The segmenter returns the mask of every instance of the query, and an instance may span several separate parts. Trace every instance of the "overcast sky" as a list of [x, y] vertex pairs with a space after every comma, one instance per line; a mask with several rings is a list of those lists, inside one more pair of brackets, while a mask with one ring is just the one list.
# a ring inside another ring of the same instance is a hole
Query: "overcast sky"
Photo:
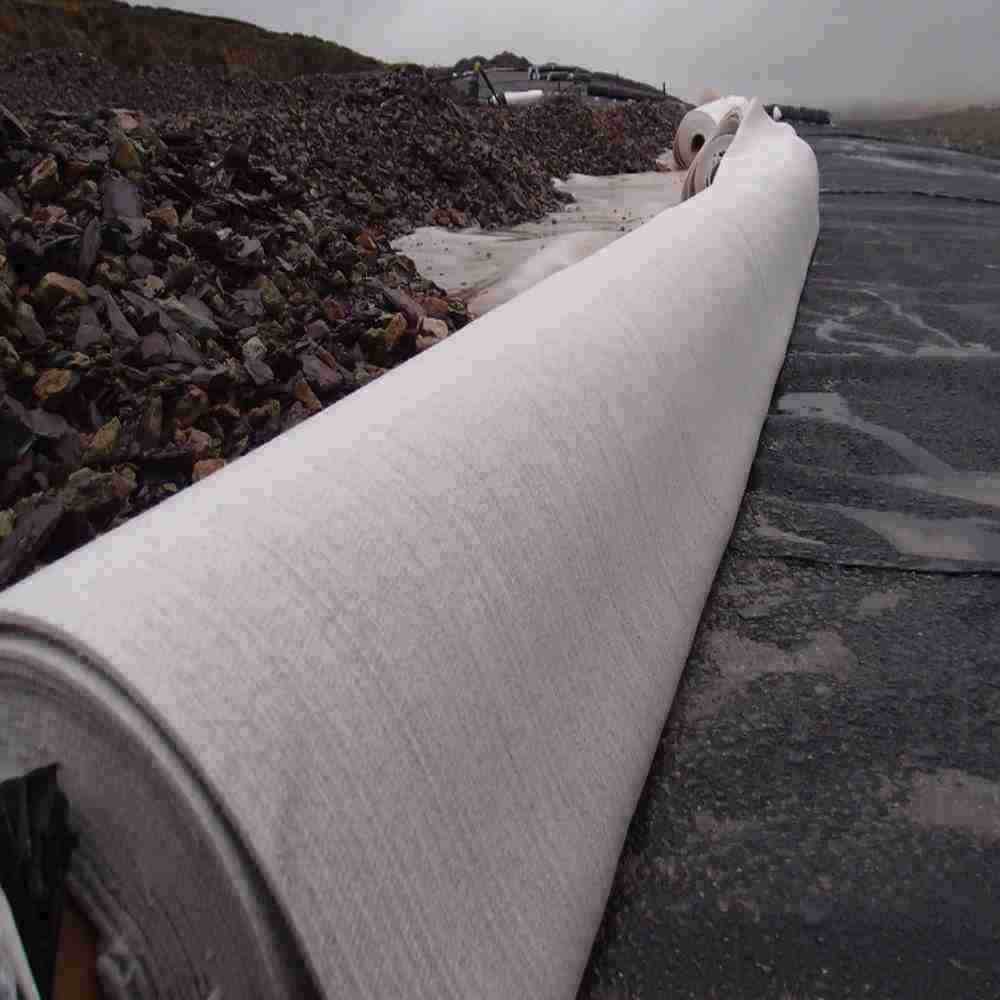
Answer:
[[494, 0], [472, 4], [458, 0], [243, 0], [158, 0], [159, 5], [237, 17], [273, 29], [319, 35], [384, 60], [450, 65], [460, 57], [509, 49], [536, 61], [554, 60], [620, 73], [652, 83], [666, 83], [670, 92], [695, 101], [707, 87], [723, 93], [752, 93], [766, 100], [837, 105], [853, 99], [910, 100], [1000, 100], [997, 47], [1000, 36], [1000, 4], [992, 0], [690, 0]]

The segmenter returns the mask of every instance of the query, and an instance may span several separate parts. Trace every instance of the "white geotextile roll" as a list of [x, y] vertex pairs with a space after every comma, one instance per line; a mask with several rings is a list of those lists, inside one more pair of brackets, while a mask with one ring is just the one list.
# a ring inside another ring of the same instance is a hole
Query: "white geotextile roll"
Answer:
[[704, 190], [712, 184], [724, 157], [739, 130], [747, 105], [731, 107], [720, 120], [714, 131], [700, 148], [685, 177], [681, 196], [684, 201]]
[[742, 111], [747, 105], [747, 101], [744, 97], [728, 96], [714, 101], [691, 110], [683, 117], [676, 131], [673, 146], [673, 159], [677, 169], [686, 169], [691, 165], [702, 146], [711, 138], [726, 115], [734, 109]]
[[0, 597], [0, 764], [9, 770], [57, 760], [83, 842], [76, 875], [122, 950], [140, 955], [145, 978], [172, 996], [382, 998], [573, 998], [588, 957], [627, 828], [742, 495], [818, 231], [818, 174], [811, 149], [754, 103], [710, 190], [549, 279], [266, 446], [12, 588]]
[[[511, 106], [526, 105], [540, 102], [544, 99], [545, 95], [542, 90], [530, 90], [528, 91], [516, 91], [506, 92], [504, 96], [506, 103]], [[490, 104], [496, 104], [496, 99], [491, 97]]]

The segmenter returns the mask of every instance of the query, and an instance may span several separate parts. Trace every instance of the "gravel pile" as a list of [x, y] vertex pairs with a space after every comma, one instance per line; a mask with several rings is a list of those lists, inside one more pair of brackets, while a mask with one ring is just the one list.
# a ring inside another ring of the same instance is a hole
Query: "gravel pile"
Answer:
[[517, 109], [506, 113], [490, 109], [488, 126], [494, 134], [506, 138], [519, 150], [532, 150], [545, 175], [563, 177], [573, 172], [601, 175], [641, 172], [655, 169], [655, 159], [672, 145], [677, 126], [690, 107], [679, 100], [630, 102], [596, 106], [569, 97]]
[[[77, 113], [84, 113], [103, 106], [124, 106], [140, 108], [151, 115], [189, 110], [226, 110], [274, 102], [292, 94], [296, 84], [262, 79], [252, 74], [232, 76], [221, 66], [200, 66], [184, 64], [155, 64], [134, 72], [89, 53], [54, 49], [20, 53], [0, 61], [0, 92], [6, 105], [17, 113], [56, 109]], [[345, 81], [341, 76], [309, 76], [302, 81]]]
[[[450, 335], [469, 321], [464, 305], [418, 275], [410, 259], [391, 251], [390, 240], [418, 225], [508, 225], [541, 215], [560, 205], [549, 176], [582, 169], [604, 173], [652, 167], [652, 158], [668, 144], [680, 114], [665, 103], [596, 110], [571, 101], [515, 111], [460, 107], [416, 71], [352, 79], [313, 77], [287, 84], [240, 80], [230, 83], [189, 67], [178, 70], [172, 86], [120, 75], [113, 67], [71, 54], [47, 53], [31, 65], [18, 60], [20, 88], [0, 115], [0, 584], [9, 584], [199, 480]], [[100, 101], [84, 101], [85, 81], [45, 90], [49, 66], [90, 64]]]

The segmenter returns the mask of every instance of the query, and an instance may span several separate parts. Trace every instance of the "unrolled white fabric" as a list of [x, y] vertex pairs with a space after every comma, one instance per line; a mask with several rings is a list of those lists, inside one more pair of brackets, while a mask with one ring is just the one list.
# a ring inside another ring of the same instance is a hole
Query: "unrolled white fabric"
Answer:
[[624, 838], [721, 554], [732, 530], [818, 231], [818, 174], [811, 149], [753, 102], [711, 189], [537, 286], [277, 440], [19, 584], [0, 597], [0, 756], [21, 767], [59, 759], [85, 862], [130, 954], [144, 954], [144, 977], [172, 996], [412, 998], [572, 998], [585, 967]]
[[688, 112], [682, 119], [675, 135], [672, 151], [675, 168], [681, 170], [689, 168], [701, 149], [715, 133], [721, 123], [731, 111], [736, 110], [742, 113], [747, 107], [747, 99], [739, 96], [728, 96], [697, 107]]

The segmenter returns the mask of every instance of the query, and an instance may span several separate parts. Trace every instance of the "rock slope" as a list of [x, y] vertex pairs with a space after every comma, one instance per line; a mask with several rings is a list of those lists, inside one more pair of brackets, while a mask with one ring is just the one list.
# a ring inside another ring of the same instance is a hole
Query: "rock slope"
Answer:
[[[652, 168], [655, 155], [668, 145], [683, 107], [667, 103], [598, 109], [570, 100], [522, 110], [461, 107], [417, 70], [351, 79], [319, 76], [279, 84], [251, 79], [228, 82], [203, 70], [177, 67], [172, 78], [134, 77], [85, 56], [55, 52], [20, 59], [0, 77], [9, 104], [0, 115], [0, 586], [7, 585], [215, 471], [466, 325], [466, 307], [418, 275], [410, 259], [391, 251], [390, 240], [420, 224], [506, 226], [541, 215], [560, 206], [550, 176], [576, 170], [602, 174]], [[61, 87], [49, 83], [52, 65], [71, 71]]]

